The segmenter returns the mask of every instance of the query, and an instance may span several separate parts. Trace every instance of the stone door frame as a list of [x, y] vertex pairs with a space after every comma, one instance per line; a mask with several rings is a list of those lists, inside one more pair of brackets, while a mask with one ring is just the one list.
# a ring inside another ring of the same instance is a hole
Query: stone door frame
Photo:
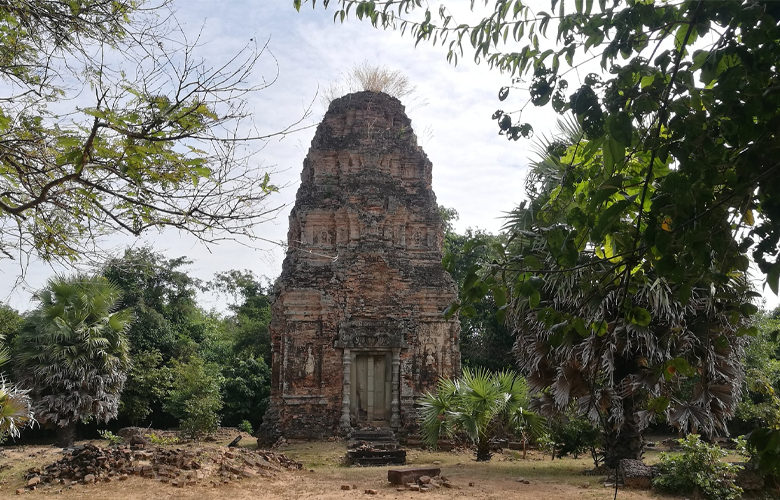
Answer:
[[343, 348], [342, 360], [343, 372], [342, 412], [339, 424], [340, 432], [346, 437], [352, 430], [350, 411], [351, 407], [352, 355], [382, 355], [391, 354], [391, 388], [390, 427], [394, 430], [399, 430], [400, 424], [400, 348], [382, 348], [373, 347], [369, 348]]

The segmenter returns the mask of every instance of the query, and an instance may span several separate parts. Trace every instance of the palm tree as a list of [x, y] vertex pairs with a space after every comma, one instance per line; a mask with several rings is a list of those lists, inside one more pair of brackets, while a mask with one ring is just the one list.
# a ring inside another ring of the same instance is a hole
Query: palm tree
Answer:
[[421, 411], [420, 423], [424, 442], [431, 447], [435, 446], [441, 435], [451, 436], [458, 432], [464, 432], [477, 447], [476, 456], [477, 461], [489, 461], [491, 457], [489, 442], [493, 436], [496, 426], [502, 423], [514, 430], [520, 430], [527, 436], [541, 434], [544, 430], [544, 419], [524, 408], [527, 402], [527, 388], [523, 379], [509, 369], [495, 374], [481, 368], [473, 370], [466, 368], [461, 378], [456, 380], [440, 379], [436, 394], [427, 393], [420, 399]]
[[58, 429], [58, 445], [72, 446], [77, 422], [92, 419], [106, 421], [117, 416], [120, 396], [130, 364], [129, 347], [124, 334], [133, 319], [129, 310], [116, 310], [121, 293], [118, 287], [101, 277], [76, 276], [70, 279], [58, 278], [50, 280], [46, 288], [36, 295], [41, 304], [25, 321], [18, 338], [18, 349], [16, 357], [19, 383], [31, 389], [36, 414], [41, 423], [53, 425]]
[[[6, 437], [10, 436], [13, 438], [19, 437], [21, 430], [28, 425], [35, 423], [31, 401], [27, 390], [20, 389], [17, 385], [6, 381], [5, 374], [0, 374], [0, 444], [4, 441]], [[0, 334], [0, 366], [6, 365], [10, 357], [8, 349], [4, 344], [5, 338]]]
[[[511, 297], [508, 313], [509, 324], [516, 336], [515, 351], [520, 369], [536, 397], [533, 409], [550, 418], [575, 403], [581, 413], [602, 428], [606, 464], [614, 468], [621, 458], [642, 458], [642, 432], [657, 416], [682, 429], [694, 427], [709, 435], [725, 430], [725, 423], [733, 414], [744, 375], [739, 360], [746, 331], [739, 316], [750, 309], [749, 300], [751, 293], [744, 274], [702, 276], [683, 287], [673, 287], [658, 273], [661, 257], [646, 256], [631, 264], [614, 251], [610, 242], [625, 237], [618, 229], [633, 228], [633, 220], [617, 220], [611, 228], [604, 228], [606, 245], [596, 238], [586, 222], [578, 231], [577, 196], [557, 196], [564, 186], [571, 189], [588, 170], [600, 167], [600, 157], [579, 153], [589, 148], [574, 124], [562, 124], [562, 139], [539, 145], [540, 159], [532, 165], [527, 188], [531, 201], [511, 212], [506, 228], [512, 236], [501, 269]], [[639, 169], [641, 159], [632, 159], [621, 167], [626, 177]], [[660, 227], [659, 232], [666, 234], [669, 228]], [[535, 275], [529, 269], [543, 269]]]

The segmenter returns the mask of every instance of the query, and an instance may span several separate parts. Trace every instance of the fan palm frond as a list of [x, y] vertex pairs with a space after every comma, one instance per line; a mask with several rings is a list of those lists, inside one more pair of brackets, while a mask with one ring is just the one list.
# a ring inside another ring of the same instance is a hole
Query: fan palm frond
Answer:
[[522, 409], [521, 405], [527, 400], [527, 387], [523, 379], [509, 369], [495, 374], [483, 368], [470, 369], [466, 367], [461, 378], [454, 380], [440, 379], [437, 395], [429, 393], [419, 400], [421, 432], [424, 442], [430, 446], [435, 446], [436, 441], [443, 435], [451, 435], [455, 432], [463, 432], [477, 447], [477, 460], [489, 460], [490, 454], [488, 445], [495, 425], [500, 419], [506, 421], [520, 409], [536, 427], [542, 416], [533, 421], [533, 413]]
[[26, 390], [19, 389], [15, 384], [7, 383], [4, 376], [0, 376], [0, 444], [8, 436], [15, 438], [19, 437], [22, 429], [28, 425], [35, 423], [32, 407], [31, 400]]

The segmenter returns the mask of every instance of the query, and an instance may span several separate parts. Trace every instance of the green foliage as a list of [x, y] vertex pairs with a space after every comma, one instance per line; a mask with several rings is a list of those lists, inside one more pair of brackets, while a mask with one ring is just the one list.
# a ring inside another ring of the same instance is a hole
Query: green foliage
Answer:
[[[88, 243], [95, 237], [119, 231], [136, 235], [152, 227], [174, 227], [207, 241], [217, 232], [253, 236], [253, 225], [269, 216], [264, 207], [266, 197], [275, 190], [267, 174], [244, 166], [244, 155], [232, 147], [243, 138], [227, 131], [244, 130], [245, 100], [251, 94], [267, 86], [250, 83], [251, 70], [262, 55], [262, 48], [250, 45], [224, 62], [204, 62], [173, 21], [161, 23], [159, 17], [166, 17], [165, 1], [153, 7], [137, 0], [71, 0], [67, 2], [40, 2], [6, 3], [0, 6], [0, 44], [8, 49], [0, 56], [0, 71], [5, 82], [0, 108], [0, 129], [5, 153], [0, 160], [0, 215], [3, 231], [0, 235], [0, 256], [8, 257], [16, 252], [71, 263], [96, 250]], [[105, 60], [122, 61], [122, 67], [105, 68]], [[151, 59], [161, 64], [147, 65]]]
[[247, 421], [255, 427], [259, 427], [269, 403], [271, 378], [270, 368], [266, 365], [262, 358], [248, 358], [235, 361], [228, 366], [224, 367], [222, 373], [224, 380], [222, 387], [222, 398], [224, 402], [222, 413], [222, 424], [229, 426], [239, 424], [243, 421]]
[[710, 500], [733, 500], [741, 497], [742, 489], [734, 483], [735, 475], [743, 467], [720, 461], [728, 454], [715, 445], [710, 445], [700, 440], [698, 435], [692, 434], [683, 439], [678, 440], [683, 449], [683, 454], [671, 454], [662, 452], [657, 475], [653, 480], [653, 485], [662, 489], [678, 494], [686, 494], [698, 491], [706, 498]]
[[198, 336], [198, 329], [193, 324], [192, 317], [197, 311], [196, 295], [201, 286], [200, 281], [190, 276], [184, 268], [193, 263], [185, 257], [170, 259], [148, 247], [128, 248], [121, 257], [110, 258], [101, 267], [101, 273], [123, 290], [122, 305], [133, 310], [137, 320], [128, 334], [134, 352], [158, 350], [166, 360], [181, 355], [188, 340], [193, 339]]
[[254, 431], [252, 425], [248, 420], [244, 420], [238, 425], [238, 429], [241, 431], [251, 435]]
[[[506, 307], [506, 303], [502, 290], [479, 289], [479, 297], [467, 304], [460, 312], [459, 319], [461, 327], [460, 346], [462, 362], [465, 366], [480, 367], [495, 371], [511, 368], [514, 364], [512, 351], [514, 342], [514, 337], [505, 325], [503, 320]], [[442, 263], [458, 285], [459, 289], [464, 289], [466, 284], [474, 282], [480, 267], [503, 254], [502, 238], [479, 230], [468, 229], [464, 235], [456, 234], [451, 228], [450, 220], [457, 219], [457, 213], [452, 209], [438, 208], [445, 221], [444, 247], [445, 255]], [[456, 306], [450, 308], [449, 313], [454, 314]]]
[[271, 350], [270, 333], [267, 327], [271, 319], [270, 298], [268, 294], [270, 283], [263, 285], [260, 279], [250, 271], [231, 270], [227, 272], [217, 274], [214, 280], [209, 283], [209, 287], [216, 291], [226, 293], [233, 297], [233, 302], [228, 306], [232, 314], [225, 319], [226, 334], [231, 338], [236, 352], [242, 352], [249, 356], [256, 357], [262, 356], [266, 364], [270, 366], [271, 362]]
[[[211, 282], [205, 284], [190, 275], [187, 268], [192, 262], [183, 257], [170, 259], [150, 248], [127, 249], [122, 256], [110, 259], [102, 266], [102, 273], [124, 289], [123, 304], [133, 310], [137, 320], [128, 332], [134, 360], [122, 398], [121, 416], [137, 426], [140, 422], [152, 422], [158, 426], [176, 425], [183, 417], [170, 411], [172, 405], [163, 403], [174, 386], [175, 373], [193, 357], [200, 357], [206, 364], [220, 367], [220, 396], [223, 403], [217, 416], [224, 425], [235, 426], [246, 419], [254, 426], [260, 426], [270, 395], [270, 371], [268, 364], [271, 352], [268, 325], [271, 319], [270, 302], [265, 285], [250, 271], [231, 271], [217, 274]], [[226, 316], [205, 312], [198, 307], [196, 297], [199, 290], [210, 290], [227, 295], [232, 299]]]
[[223, 381], [220, 372], [219, 367], [213, 364], [206, 364], [200, 357], [192, 357], [187, 363], [174, 362], [173, 388], [168, 394], [164, 403], [166, 410], [179, 419], [180, 429], [194, 439], [203, 434], [214, 432], [220, 424], [219, 411], [223, 405], [220, 393], [220, 387]]
[[776, 421], [773, 427], [764, 427], [755, 429], [751, 432], [747, 441], [748, 447], [748, 451], [751, 456], [751, 460], [756, 464], [761, 471], [776, 478], [780, 477], [780, 430]]
[[537, 436], [536, 442], [539, 448], [542, 452], [551, 456], [551, 459], [554, 459], [557, 448], [557, 441], [550, 432], [544, 432], [538, 438]]
[[481, 368], [473, 369], [465, 368], [461, 378], [456, 380], [440, 379], [436, 394], [426, 393], [419, 401], [421, 430], [424, 442], [434, 448], [440, 436], [452, 436], [459, 432], [465, 433], [477, 447], [476, 456], [479, 461], [490, 461], [489, 440], [493, 435], [496, 425], [502, 422], [519, 431], [534, 435], [540, 435], [545, 429], [544, 419], [523, 408], [527, 403], [527, 386], [524, 380], [511, 370], [493, 373]]
[[155, 404], [162, 401], [172, 386], [172, 370], [170, 366], [163, 364], [162, 355], [155, 350], [137, 352], [133, 357], [133, 363], [128, 373], [128, 378], [123, 391], [120, 403], [119, 414], [127, 418], [134, 426], [147, 419], [152, 413], [152, 409]]
[[151, 433], [146, 435], [149, 440], [151, 444], [165, 446], [178, 444], [180, 440], [177, 437], [173, 436], [168, 437], [164, 436], [160, 436], [155, 433]]
[[[21, 327], [24, 318], [15, 310], [5, 304], [0, 303], [0, 340], [0, 345], [6, 346], [12, 344], [13, 340]], [[0, 362], [1, 367], [4, 362]], [[0, 360], [4, 359], [1, 356]]]
[[120, 414], [134, 425], [144, 421], [152, 420], [158, 425], [174, 424], [176, 420], [162, 413], [162, 402], [171, 384], [172, 359], [180, 359], [195, 353], [197, 349], [197, 341], [202, 341], [204, 336], [203, 316], [197, 306], [196, 294], [201, 285], [199, 281], [188, 274], [185, 267], [192, 262], [183, 257], [170, 259], [148, 247], [126, 249], [122, 256], [108, 259], [101, 267], [101, 273], [123, 290], [122, 306], [132, 310], [136, 319], [127, 333], [134, 362], [123, 392]]
[[599, 446], [601, 434], [599, 428], [586, 419], [582, 418], [563, 418], [554, 421], [551, 425], [551, 436], [556, 444], [556, 453], [558, 457], [563, 457], [571, 455], [576, 459], [581, 455], [590, 452], [594, 459], [597, 455], [595, 450]]
[[231, 271], [217, 274], [209, 284], [211, 289], [227, 294], [234, 299], [229, 306], [231, 314], [222, 318], [202, 345], [201, 351], [205, 360], [221, 365], [223, 378], [222, 393], [224, 404], [222, 411], [222, 424], [235, 427], [243, 420], [248, 420], [256, 429], [261, 424], [263, 416], [269, 404], [271, 375], [270, 370], [271, 355], [270, 334], [268, 328], [271, 319], [270, 298], [267, 291], [270, 285], [265, 285], [250, 271]]
[[102, 439], [108, 441], [109, 445], [118, 445], [123, 442], [123, 438], [114, 434], [109, 430], [105, 429], [103, 430], [99, 430], [98, 432]]
[[737, 408], [737, 417], [730, 426], [748, 433], [746, 440], [739, 441], [739, 446], [744, 454], [764, 473], [776, 477], [780, 477], [780, 398], [777, 394], [780, 389], [780, 341], [778, 341], [778, 327], [780, 327], [777, 311], [770, 315], [764, 311], [758, 315], [755, 322], [759, 333], [750, 340], [743, 360], [747, 373], [744, 395]]
[[[734, 272], [715, 281], [700, 280], [681, 297], [676, 285], [658, 273], [659, 261], [648, 256], [631, 263], [611, 245], [600, 247], [589, 229], [578, 228], [595, 199], [600, 204], [615, 194], [614, 204], [631, 199], [637, 192], [618, 193], [610, 176], [596, 187], [582, 180], [602, 168], [577, 124], [563, 124], [565, 139], [540, 147], [544, 155], [533, 165], [528, 186], [531, 200], [511, 212], [506, 226], [509, 236], [504, 257], [482, 269], [470, 286], [473, 291], [502, 285], [511, 301], [508, 309], [511, 328], [517, 334], [516, 347], [520, 369], [537, 383], [539, 408], [548, 416], [560, 414], [577, 401], [577, 411], [602, 428], [606, 464], [615, 467], [621, 458], [640, 458], [642, 449], [641, 431], [657, 417], [682, 428], [695, 427], [709, 433], [725, 429], [726, 422], [733, 414], [740, 391], [743, 372], [739, 361], [744, 333], [749, 328], [744, 319], [751, 295], [744, 272]], [[642, 161], [627, 161], [625, 170], [635, 169], [634, 176], [639, 179]], [[460, 294], [466, 304], [472, 293], [468, 288]], [[631, 229], [627, 218], [615, 222]], [[609, 239], [621, 237], [611, 229]]]
[[780, 389], [780, 339], [777, 334], [780, 329], [780, 319], [774, 317], [770, 314], [762, 311], [754, 318], [754, 324], [759, 331], [755, 337], [749, 338], [742, 361], [746, 374], [743, 396], [737, 408], [735, 419], [730, 422], [729, 427], [733, 434], [745, 434], [758, 427], [769, 427], [780, 423], [780, 405], [775, 395]]
[[62, 430], [60, 439], [70, 441], [76, 422], [89, 420], [106, 421], [116, 417], [119, 405], [119, 400], [130, 364], [129, 348], [125, 333], [132, 321], [132, 313], [126, 309], [118, 309], [121, 290], [104, 278], [78, 275], [70, 278], [56, 278], [49, 281], [46, 288], [36, 294], [41, 305], [28, 315], [17, 339], [15, 357], [19, 383], [31, 389], [37, 418]]

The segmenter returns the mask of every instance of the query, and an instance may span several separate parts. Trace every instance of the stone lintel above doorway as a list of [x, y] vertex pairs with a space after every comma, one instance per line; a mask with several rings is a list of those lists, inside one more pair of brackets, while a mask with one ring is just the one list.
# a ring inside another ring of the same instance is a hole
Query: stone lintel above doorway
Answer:
[[397, 320], [355, 320], [340, 322], [338, 329], [338, 336], [334, 342], [334, 347], [341, 349], [388, 349], [409, 348], [406, 340], [410, 327], [409, 322]]

